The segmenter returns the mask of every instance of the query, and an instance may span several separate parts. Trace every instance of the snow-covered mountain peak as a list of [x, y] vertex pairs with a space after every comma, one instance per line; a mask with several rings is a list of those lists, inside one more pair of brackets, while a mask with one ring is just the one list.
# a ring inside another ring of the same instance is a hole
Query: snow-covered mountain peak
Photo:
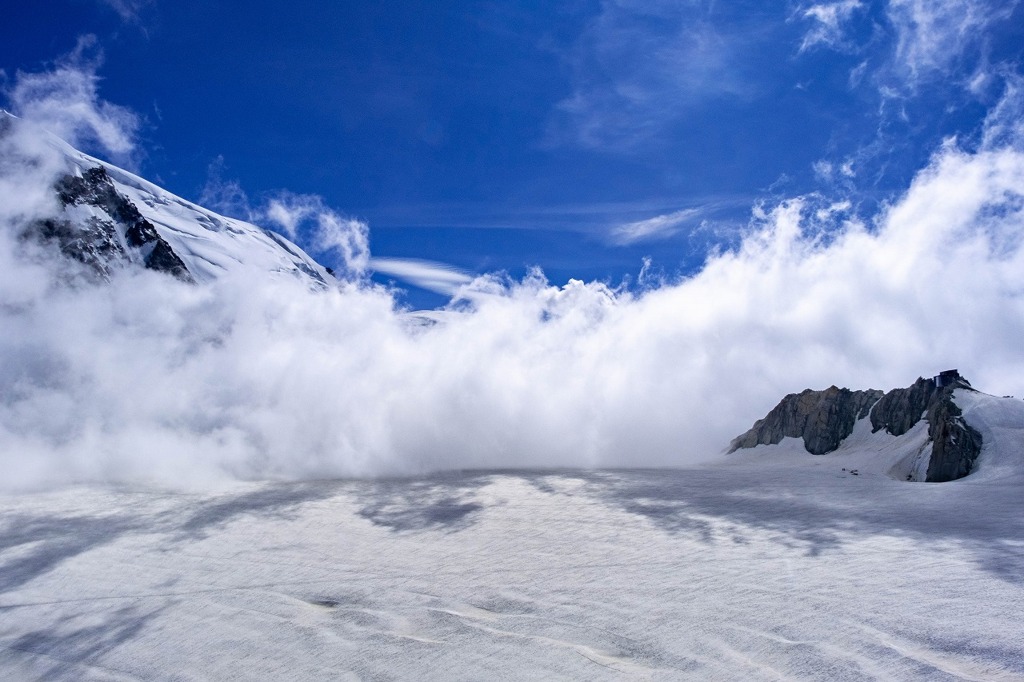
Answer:
[[[168, 272], [188, 281], [205, 282], [236, 273], [257, 272], [297, 278], [316, 288], [331, 286], [333, 275], [287, 238], [242, 220], [226, 217], [175, 195], [133, 173], [79, 151], [56, 136], [35, 130], [7, 112], [0, 113], [0, 136], [21, 135], [36, 136], [29, 148], [56, 151], [58, 171], [52, 187], [61, 207], [58, 214], [36, 222], [33, 229], [44, 240], [57, 241], [63, 253], [89, 265], [103, 276], [118, 264], [132, 262]], [[9, 166], [0, 172], [18, 172], [24, 169]]]

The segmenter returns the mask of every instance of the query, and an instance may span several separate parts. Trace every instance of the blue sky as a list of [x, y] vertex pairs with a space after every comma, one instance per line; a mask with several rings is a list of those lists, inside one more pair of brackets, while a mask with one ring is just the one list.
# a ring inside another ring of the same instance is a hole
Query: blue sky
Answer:
[[[1022, 395], [1024, 358], [1024, 8], [996, 0], [835, 0], [765, 5], [614, 0], [540, 5], [481, 3], [171, 3], [167, 0], [57, 0], [9, 5], [0, 28], [0, 104], [26, 121], [0, 137], [0, 358], [0, 394], [0, 452], [34, 454], [11, 464], [15, 480], [92, 480], [160, 469], [174, 482], [221, 475], [316, 477], [412, 473], [451, 467], [672, 466], [717, 452], [788, 393], [810, 387], [895, 388], [953, 366], [993, 395]], [[286, 233], [340, 274], [339, 287], [312, 293], [304, 282], [256, 271], [191, 287], [130, 267], [101, 286], [64, 287], [63, 267], [25, 244], [24, 228], [56, 211], [50, 186], [68, 167], [38, 142], [45, 129], [204, 205]], [[391, 280], [409, 288], [404, 295], [374, 284]], [[407, 316], [408, 308], [441, 307], [442, 311]]]
[[440, 263], [469, 274], [506, 270], [514, 279], [538, 265], [552, 282], [636, 279], [642, 267], [670, 278], [696, 272], [709, 252], [737, 245], [755, 208], [799, 195], [867, 219], [899, 193], [950, 135], [967, 148], [978, 142], [983, 122], [1020, 74], [1024, 51], [1024, 11], [1014, 2], [903, 0], [806, 3], [617, 1], [544, 3], [452, 2], [331, 3], [262, 1], [205, 3], [152, 0], [54, 0], [8, 7], [0, 31], [0, 68], [9, 94], [22, 74], [48, 71], [63, 60], [98, 74], [100, 96], [136, 115], [138, 144], [127, 163], [177, 194], [241, 217], [283, 191], [321, 197], [324, 206], [367, 223], [381, 281], [403, 276], [413, 307], [440, 306], [447, 297], [410, 285], [408, 258]]

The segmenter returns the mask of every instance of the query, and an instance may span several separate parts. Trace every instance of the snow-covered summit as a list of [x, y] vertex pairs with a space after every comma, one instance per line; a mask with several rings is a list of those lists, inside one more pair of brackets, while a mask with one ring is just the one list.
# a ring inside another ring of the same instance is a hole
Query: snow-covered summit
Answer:
[[[60, 200], [61, 212], [37, 227], [42, 229], [41, 237], [58, 241], [65, 254], [92, 265], [103, 274], [116, 261], [137, 262], [154, 269], [164, 270], [190, 281], [207, 282], [227, 274], [249, 271], [296, 277], [315, 287], [324, 287], [334, 280], [331, 273], [285, 237], [247, 222], [223, 216], [177, 196], [128, 171], [79, 151], [56, 136], [26, 129], [24, 122], [4, 112], [0, 112], [0, 137], [11, 135], [38, 135], [43, 144], [39, 147], [57, 152], [61, 169], [53, 188]], [[18, 172], [7, 167], [3, 172]]]

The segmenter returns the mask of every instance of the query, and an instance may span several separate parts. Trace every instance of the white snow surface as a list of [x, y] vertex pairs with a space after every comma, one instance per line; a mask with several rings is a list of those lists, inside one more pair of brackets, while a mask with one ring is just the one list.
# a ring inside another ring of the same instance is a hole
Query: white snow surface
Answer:
[[976, 473], [959, 481], [937, 484], [905, 482], [893, 469], [920, 445], [920, 429], [899, 439], [858, 430], [836, 454], [814, 457], [788, 443], [741, 452], [719, 464], [684, 470], [474, 471], [411, 479], [249, 483], [201, 494], [109, 487], [84, 487], [0, 497], [0, 678], [16, 680], [386, 679], [1024, 680], [1024, 475], [1024, 401], [958, 390], [956, 401], [986, 440]]
[[207, 282], [224, 275], [244, 271], [286, 275], [309, 281], [312, 286], [323, 286], [335, 280], [330, 274], [299, 247], [281, 235], [244, 221], [223, 216], [179, 197], [125, 170], [81, 152], [53, 136], [48, 136], [48, 143], [63, 154], [74, 172], [80, 173], [98, 166], [105, 168], [118, 192], [127, 197], [180, 257], [197, 282]]

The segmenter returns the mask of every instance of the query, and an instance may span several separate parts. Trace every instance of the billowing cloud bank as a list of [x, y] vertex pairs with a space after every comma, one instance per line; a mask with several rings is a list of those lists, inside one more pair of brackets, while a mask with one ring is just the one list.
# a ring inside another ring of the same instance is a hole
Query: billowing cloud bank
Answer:
[[538, 273], [516, 283], [489, 276], [462, 287], [459, 298], [435, 325], [397, 310], [389, 291], [361, 282], [314, 294], [296, 282], [270, 278], [222, 280], [208, 286], [190, 286], [156, 273], [125, 271], [108, 283], [66, 285], [68, 265], [16, 238], [24, 222], [56, 209], [42, 191], [60, 170], [36, 138], [21, 134], [5, 136], [0, 154], [0, 467], [4, 489], [36, 487], [75, 481], [124, 481], [189, 486], [242, 477], [318, 477], [410, 474], [442, 468], [487, 467], [684, 465], [715, 454], [787, 392], [832, 384], [888, 388], [954, 365], [987, 391], [1013, 394], [1024, 382], [1024, 155], [1013, 145], [966, 152], [951, 143], [938, 152], [901, 199], [869, 225], [842, 221], [848, 205], [796, 199], [758, 213], [740, 249], [711, 256], [697, 275], [638, 294], [580, 281], [553, 287]]

